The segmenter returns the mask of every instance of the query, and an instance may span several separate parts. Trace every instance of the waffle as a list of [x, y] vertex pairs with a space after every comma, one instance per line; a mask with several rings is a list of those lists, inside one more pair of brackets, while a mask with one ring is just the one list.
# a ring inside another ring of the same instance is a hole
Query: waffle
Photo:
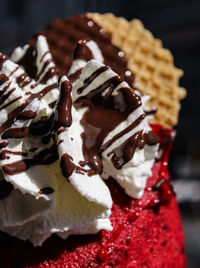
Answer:
[[124, 51], [128, 59], [128, 66], [134, 75], [135, 77], [135, 86], [142, 92], [151, 96], [151, 98], [148, 103], [149, 106], [156, 106], [158, 110], [154, 118], [151, 122], [161, 124], [167, 127], [172, 127], [176, 125], [178, 121], [178, 116], [180, 108], [180, 100], [186, 96], [186, 90], [179, 86], [179, 78], [183, 75], [183, 71], [175, 67], [173, 57], [170, 51], [164, 48], [163, 48], [161, 40], [154, 38], [150, 31], [146, 30], [143, 25], [138, 19], [134, 19], [129, 22], [123, 18], [118, 18], [108, 12], [108, 14], [88, 13], [87, 16], [91, 18], [108, 32], [111, 34], [112, 39], [112, 43]]

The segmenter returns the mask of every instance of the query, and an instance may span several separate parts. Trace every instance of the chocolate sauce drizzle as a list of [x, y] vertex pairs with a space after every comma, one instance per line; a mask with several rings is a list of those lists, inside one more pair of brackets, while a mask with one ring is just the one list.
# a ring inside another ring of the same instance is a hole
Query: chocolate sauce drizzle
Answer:
[[[93, 39], [98, 45], [102, 51], [106, 64], [110, 66], [118, 75], [112, 77], [91, 91], [85, 96], [78, 99], [75, 104], [76, 108], [84, 107], [88, 108], [81, 121], [84, 128], [84, 133], [82, 133], [83, 145], [83, 153], [85, 161], [81, 161], [80, 166], [75, 165], [71, 156], [66, 153], [62, 155], [60, 163], [63, 175], [67, 178], [74, 172], [81, 174], [87, 173], [88, 177], [98, 173], [102, 173], [103, 169], [101, 154], [112, 144], [118, 139], [139, 125], [146, 115], [144, 113], [130, 125], [111, 139], [107, 143], [103, 144], [105, 137], [121, 123], [127, 119], [129, 115], [141, 105], [141, 101], [140, 97], [136, 95], [132, 89], [128, 87], [119, 88], [116, 95], [113, 92], [123, 80], [127, 81], [131, 87], [133, 83], [133, 76], [126, 76], [127, 70], [127, 61], [124, 56], [120, 56], [119, 49], [111, 44], [110, 36], [106, 33], [95, 23], [89, 24], [89, 19], [82, 15], [62, 20], [58, 20], [49, 26], [41, 33], [47, 36], [48, 41], [50, 44], [50, 51], [45, 52], [40, 59], [41, 63], [47, 54], [51, 52], [58, 68], [58, 71], [55, 67], [47, 68], [52, 61], [52, 59], [45, 61], [39, 73], [36, 66], [37, 48], [35, 45], [35, 40], [30, 41], [31, 46], [27, 50], [24, 56], [19, 60], [18, 64], [22, 65], [26, 71], [17, 78], [17, 82], [19, 87], [23, 88], [30, 84], [35, 79], [44, 84], [51, 78], [58, 74], [66, 74], [70, 68], [73, 60], [72, 53], [78, 40], [83, 39], [78, 44], [73, 54], [74, 59], [83, 59], [87, 61], [94, 57], [86, 44], [87, 40]], [[52, 137], [52, 130], [54, 123], [54, 115], [50, 118], [43, 118], [41, 121], [22, 128], [11, 128], [13, 124], [16, 120], [29, 120], [35, 118], [37, 114], [36, 112], [26, 108], [33, 100], [42, 98], [49, 92], [58, 86], [54, 84], [44, 87], [40, 92], [34, 93], [28, 92], [27, 98], [23, 104], [8, 114], [8, 119], [0, 128], [1, 139], [19, 138], [23, 138], [29, 134], [36, 135], [45, 135], [42, 140], [43, 144], [48, 144]], [[157, 143], [156, 137], [151, 132], [143, 134], [142, 131], [136, 133], [122, 144], [109, 153], [114, 166], [119, 169], [132, 158], [137, 147], [142, 149], [145, 144], [153, 145]], [[31, 158], [28, 154], [21, 153], [25, 159], [18, 161], [3, 165], [3, 170], [6, 174], [13, 175], [17, 173], [25, 171], [32, 166], [44, 164], [47, 165], [52, 163], [58, 159], [57, 144], [54, 142], [50, 148], [42, 150]], [[70, 127], [72, 123], [72, 118], [71, 111], [72, 105], [71, 92], [72, 88], [70, 82], [66, 80], [60, 84], [60, 99], [58, 103], [58, 119], [55, 125], [58, 135], [63, 132], [66, 127]], [[84, 95], [84, 90], [92, 83], [94, 79], [107, 70], [110, 67], [104, 66], [97, 70], [89, 77], [84, 81], [84, 85], [76, 92]], [[11, 85], [7, 84], [2, 90], [0, 98], [0, 105], [4, 105], [3, 104], [16, 88], [11, 89], [8, 93], [4, 94]], [[45, 187], [40, 190], [39, 194], [51, 194], [54, 190], [50, 187]], [[10, 152], [6, 149], [0, 153], [3, 160], [10, 154], [18, 154], [18, 152]], [[2, 74], [0, 77], [0, 85], [2, 85], [10, 79]], [[0, 68], [8, 58], [1, 54], [0, 57]], [[69, 78], [73, 80], [77, 78], [80, 74], [81, 70], [79, 70]], [[7, 147], [6, 141], [0, 143], [1, 148]], [[5, 108], [13, 102], [11, 102], [0, 107], [0, 109]], [[88, 170], [83, 167], [88, 165], [92, 168]], [[30, 86], [33, 88], [37, 86], [37, 83]], [[55, 108], [55, 102], [51, 104]], [[102, 94], [106, 89], [106, 94]]]
[[58, 103], [58, 115], [57, 126], [58, 128], [63, 127], [70, 127], [72, 123], [72, 113], [71, 115], [72, 102], [71, 93], [72, 87], [71, 83], [67, 80], [64, 81], [60, 83], [60, 99]]
[[[30, 95], [22, 105], [18, 107], [14, 110], [8, 114], [8, 118], [6, 122], [1, 125], [0, 130], [0, 134], [1, 134], [9, 128], [15, 121], [17, 116], [22, 113], [25, 108], [34, 100], [36, 99], [40, 100], [43, 97], [49, 92], [57, 87], [57, 84], [51, 84], [53, 85], [46, 86], [44, 89], [37, 93], [31, 94]], [[1, 109], [5, 108], [6, 107], [17, 100], [18, 98], [13, 101], [3, 106], [3, 108], [1, 106]], [[32, 112], [31, 113], [32, 115]], [[14, 138], [14, 135], [13, 136]]]
[[[43, 135], [51, 130], [53, 123], [53, 115], [49, 118], [43, 118], [39, 121], [29, 126], [25, 123], [37, 116], [37, 112], [28, 108], [29, 104], [36, 99], [40, 100], [49, 92], [57, 87], [57, 83], [46, 85], [40, 92], [32, 93], [32, 89], [38, 85], [37, 82], [33, 83], [33, 79], [41, 79], [40, 83], [44, 83], [51, 78], [56, 75], [56, 69], [53, 67], [48, 67], [52, 60], [47, 60], [44, 64], [39, 74], [36, 66], [37, 50], [37, 46], [30, 46], [27, 50], [24, 56], [20, 59], [18, 63], [23, 66], [26, 71], [16, 78], [16, 82], [21, 89], [29, 85], [31, 90], [26, 93], [27, 97], [23, 103], [8, 114], [7, 119], [0, 127], [0, 131], [1, 139], [5, 140], [8, 139], [21, 139], [25, 137], [29, 134], [36, 135]], [[3, 165], [3, 171], [7, 174], [12, 175], [26, 170], [31, 166], [36, 165], [47, 164], [47, 165], [52, 163], [58, 159], [57, 147], [54, 143], [50, 148], [42, 150], [30, 159], [28, 151], [27, 153], [11, 151], [6, 149], [10, 141], [1, 141], [0, 144], [1, 151], [0, 156], [1, 160], [5, 159], [9, 159], [11, 154], [22, 155], [24, 159]], [[1, 88], [0, 95], [0, 110], [4, 109], [21, 98], [21, 96], [9, 102], [5, 103], [11, 94], [15, 91], [15, 87], [11, 88], [10, 77], [19, 69], [19, 65], [10, 73], [9, 77], [3, 74], [0, 74], [0, 84]], [[0, 54], [0, 69], [2, 69], [3, 63], [9, 59], [6, 55]], [[13, 125], [17, 120], [21, 120], [25, 122], [22, 127], [16, 127]], [[41, 62], [47, 53], [47, 51], [41, 58]], [[51, 137], [47, 140], [50, 142]], [[33, 153], [33, 149], [29, 151]], [[5, 91], [9, 90], [8, 93]]]
[[92, 169], [88, 169], [88, 170], [74, 164], [73, 159], [69, 154], [66, 153], [62, 155], [61, 160], [60, 166], [62, 171], [63, 176], [68, 179], [72, 174], [73, 172], [84, 175], [85, 173], [89, 176], [91, 176], [95, 174], [95, 171]]
[[[106, 136], [122, 122], [126, 120], [130, 114], [138, 108], [142, 104], [139, 96], [135, 94], [131, 88], [119, 88], [115, 94], [112, 94], [122, 81], [119, 76], [114, 76], [104, 82], [96, 88], [93, 89], [84, 97], [84, 91], [93, 81], [97, 77], [110, 68], [106, 66], [104, 66], [99, 68], [83, 81], [83, 86], [77, 89], [77, 94], [83, 94], [76, 100], [75, 105], [76, 108], [88, 107], [81, 121], [84, 128], [84, 133], [82, 133], [83, 145], [83, 153], [85, 160], [82, 165], [87, 164], [97, 173], [102, 173], [103, 169], [101, 154], [118, 139], [138, 126], [145, 118], [145, 114], [143, 114], [137, 118], [134, 122], [105, 143], [103, 143]], [[143, 148], [145, 144], [153, 145], [158, 142], [157, 136], [151, 133], [154, 132], [144, 133], [140, 132], [135, 134], [118, 147], [108, 154], [112, 156], [111, 159], [115, 168], [119, 169], [132, 158], [137, 147]], [[101, 94], [105, 91], [106, 89], [106, 94]]]
[[36, 62], [37, 56], [37, 52], [36, 45], [32, 45], [34, 46], [31, 46], [27, 49], [25, 54], [24, 55], [17, 63], [22, 66], [25, 70], [25, 74], [26, 73], [32, 78], [36, 78], [37, 70]]
[[88, 48], [87, 44], [88, 40], [79, 40], [77, 45], [73, 53], [73, 58], [74, 60], [78, 59], [82, 59], [83, 60], [88, 61], [94, 58], [93, 57], [91, 50]]
[[[104, 63], [109, 66], [118, 74], [119, 74], [123, 81], [126, 81], [132, 88], [133, 82], [133, 77], [132, 73], [128, 70], [128, 66], [126, 57], [120, 53], [120, 49], [112, 45], [111, 41], [111, 37], [106, 31], [102, 31], [102, 29], [99, 25], [92, 21], [85, 15], [78, 15], [76, 16], [70, 17], [63, 19], [58, 19], [52, 23], [48, 25], [45, 29], [39, 32], [36, 36], [41, 35], [41, 34], [47, 37], [48, 43], [56, 65], [58, 69], [59, 75], [66, 75], [71, 67], [73, 60], [73, 53], [79, 40], [92, 40], [97, 43], [101, 50], [104, 58]], [[77, 56], [81, 56], [85, 55], [83, 59], [91, 59], [91, 55], [83, 42], [75, 54]], [[30, 44], [35, 44], [35, 39], [29, 41]], [[129, 71], [130, 76], [127, 76], [127, 71]]]
[[29, 158], [22, 160], [18, 161], [8, 164], [3, 165], [3, 170], [6, 174], [11, 175], [25, 171], [32, 166], [39, 165], [48, 165], [54, 163], [58, 158], [57, 148], [55, 144], [53, 144], [50, 148], [44, 149], [34, 156], [33, 158], [29, 159]]

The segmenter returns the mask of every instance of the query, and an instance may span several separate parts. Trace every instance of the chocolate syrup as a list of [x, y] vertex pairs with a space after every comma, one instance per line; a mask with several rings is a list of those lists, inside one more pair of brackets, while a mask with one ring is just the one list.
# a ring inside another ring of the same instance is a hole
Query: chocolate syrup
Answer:
[[23, 89], [24, 87], [28, 85], [32, 82], [32, 78], [31, 78], [25, 73], [21, 74], [18, 78], [17, 76], [16, 82], [18, 83], [19, 87]]
[[[104, 82], [96, 88], [93, 89], [84, 97], [84, 91], [92, 82], [96, 78], [105, 71], [109, 69], [106, 65], [96, 70], [87, 78], [83, 82], [83, 86], [77, 90], [77, 93], [82, 94], [79, 99], [75, 103], [76, 108], [84, 107], [88, 107], [88, 109], [85, 113], [81, 121], [84, 128], [84, 133], [82, 133], [83, 145], [83, 153], [85, 161], [84, 163], [89, 165], [97, 173], [101, 173], [103, 169], [100, 153], [104, 151], [118, 139], [129, 132], [140, 124], [143, 119], [144, 121], [145, 114], [143, 114], [137, 118], [134, 122], [113, 137], [104, 144], [103, 144], [105, 137], [122, 122], [126, 120], [131, 113], [141, 106], [141, 98], [135, 94], [131, 88], [121, 88], [114, 94], [112, 94], [115, 89], [122, 82], [119, 76], [114, 76]], [[157, 143], [157, 139], [152, 134], [144, 135], [141, 133], [132, 136], [121, 145], [111, 152], [113, 155], [111, 159], [114, 165], [117, 169], [121, 169], [123, 165], [131, 159], [137, 147], [141, 147], [150, 142], [153, 145]], [[106, 94], [101, 94], [105, 91], [106, 89]]]
[[2, 150], [0, 153], [0, 160], [9, 159], [10, 159], [10, 156], [8, 156], [9, 154], [18, 155], [26, 156], [29, 154], [19, 151], [14, 151], [6, 150]]
[[1, 106], [0, 110], [3, 110], [4, 109], [15, 102], [22, 98], [20, 95], [19, 97], [18, 97], [6, 104], [2, 106]]
[[38, 113], [32, 110], [26, 110], [17, 115], [17, 119], [26, 120], [32, 119], [36, 117], [37, 114]]
[[0, 74], [0, 87], [2, 85], [10, 79], [4, 74]]
[[[47, 36], [48, 43], [50, 44], [50, 49], [59, 71], [54, 67], [47, 69], [52, 60], [45, 61], [39, 73], [36, 66], [37, 50], [34, 39], [29, 42], [33, 44], [28, 48], [25, 54], [18, 63], [23, 66], [26, 72], [17, 78], [17, 82], [19, 86], [24, 87], [34, 79], [40, 80], [40, 83], [46, 83], [47, 80], [57, 74], [66, 74], [71, 66], [73, 59], [83, 59], [87, 61], [93, 58], [91, 51], [87, 46], [87, 40], [93, 39], [99, 46], [102, 51], [104, 58], [104, 62], [120, 75], [115, 76], [106, 81], [101, 85], [91, 91], [87, 96], [79, 98], [75, 105], [78, 107], [89, 107], [81, 121], [84, 128], [83, 139], [83, 152], [85, 160], [81, 166], [88, 164], [93, 170], [87, 170], [74, 164], [71, 156], [64, 154], [61, 160], [61, 166], [63, 173], [66, 177], [70, 176], [74, 170], [81, 174], [85, 172], [89, 175], [102, 172], [102, 163], [100, 154], [119, 138], [133, 129], [145, 118], [143, 114], [134, 122], [103, 145], [104, 138], [132, 113], [136, 109], [141, 105], [141, 99], [129, 88], [123, 88], [119, 89], [116, 95], [112, 95], [115, 88], [125, 79], [132, 86], [133, 81], [132, 76], [127, 76], [127, 61], [118, 48], [112, 45], [110, 36], [95, 23], [87, 23], [91, 20], [82, 15], [62, 20], [58, 20], [50, 25], [41, 33]], [[42, 127], [37, 123], [23, 129], [10, 128], [16, 119], [28, 120], [35, 117], [36, 113], [30, 110], [23, 110], [35, 99], [40, 99], [58, 85], [54, 84], [45, 87], [42, 91], [34, 94], [30, 92], [30, 94], [24, 103], [9, 114], [8, 119], [0, 128], [0, 132], [3, 138], [20, 138], [24, 137], [30, 133], [36, 135], [43, 135], [50, 132], [46, 137], [49, 143], [51, 137], [51, 132], [54, 116], [50, 119], [46, 118], [39, 123]], [[113, 154], [112, 159], [114, 165], [119, 168], [133, 156], [134, 152], [137, 147], [141, 148], [147, 143], [156, 144], [153, 135], [145, 136], [138, 132], [137, 135], [133, 136], [111, 153]], [[58, 112], [57, 129], [60, 128], [58, 134], [62, 132], [63, 127], [68, 127], [72, 124], [71, 108], [72, 104], [71, 95], [71, 85], [67, 80], [61, 83], [61, 96], [58, 105]], [[54, 160], [50, 152], [46, 149], [37, 154], [33, 159], [26, 159], [2, 166], [5, 172], [11, 175], [26, 170], [32, 165], [47, 164]], [[94, 72], [89, 78], [84, 81], [83, 87], [78, 90], [78, 94], [84, 93], [85, 88], [97, 77], [109, 68], [104, 66]], [[69, 78], [73, 80], [81, 74], [79, 70]], [[45, 56], [50, 51], [46, 51], [40, 60], [42, 62]], [[75, 50], [72, 58], [72, 53], [76, 45], [77, 41], [79, 41], [78, 45]], [[57, 160], [57, 152], [55, 144], [54, 151]], [[102, 97], [102, 92], [109, 90]], [[1, 62], [7, 60], [2, 57]], [[9, 98], [5, 94], [3, 98]], [[2, 99], [2, 103], [6, 100]]]
[[[94, 72], [92, 73], [90, 77], [84, 80], [83, 85], [84, 83], [83, 87], [79, 88], [77, 91], [78, 94], [81, 94], [88, 85], [97, 77], [102, 73], [109, 69], [110, 68], [106, 66], [102, 66], [104, 67], [101, 67]], [[118, 83], [119, 85], [120, 81], [118, 77], [117, 76], [116, 81], [117, 79], [116, 84]], [[113, 82], [113, 86], [115, 85], [114, 82], [114, 80], [112, 80]], [[101, 84], [102, 91], [104, 89]]]
[[72, 101], [71, 94], [72, 86], [70, 82], [66, 80], [60, 83], [60, 99], [58, 103], [58, 115], [57, 126], [58, 128], [63, 127], [70, 127], [72, 123], [72, 113], [71, 115]]
[[21, 139], [25, 137], [29, 134], [29, 127], [23, 127], [21, 128], [10, 128], [5, 131], [2, 135], [2, 139], [6, 139], [10, 138]]
[[128, 161], [132, 159], [139, 142], [139, 141], [141, 138], [142, 132], [140, 131], [136, 133], [131, 137], [123, 143], [108, 154], [108, 156], [111, 155], [113, 155], [112, 156], [111, 160], [116, 169], [121, 169], [123, 165], [127, 163]]
[[[3, 96], [0, 97], [0, 105], [2, 105], [9, 97], [15, 90], [15, 88], [12, 88], [8, 93], [3, 95]], [[2, 107], [1, 109], [3, 109]]]
[[3, 165], [3, 170], [6, 174], [11, 175], [25, 171], [31, 167], [31, 166], [38, 165], [48, 165], [54, 163], [58, 158], [57, 148], [55, 144], [53, 144], [50, 148], [44, 149], [37, 154], [31, 159], [26, 159], [18, 161], [8, 164]]
[[90, 50], [87, 45], [88, 40], [79, 40], [77, 45], [73, 53], [73, 58], [74, 60], [78, 59], [82, 59], [83, 60], [88, 61], [94, 58], [93, 57], [93, 56]]
[[[124, 164], [125, 164], [132, 159], [135, 152], [136, 148], [143, 149], [145, 145], [145, 144], [152, 145], [150, 146], [155, 145], [159, 142], [158, 138], [154, 132], [152, 131], [142, 134], [142, 131], [138, 131], [140, 132], [137, 132], [118, 147], [111, 151], [107, 156], [112, 155], [112, 156], [111, 160], [116, 169], [121, 169]], [[144, 117], [142, 116], [134, 122], [131, 126], [131, 127], [135, 128], [137, 123], [138, 125], [141, 121], [140, 120]], [[111, 141], [112, 143], [119, 137], [114, 137], [112, 140], [106, 144], [105, 145], [103, 149], [105, 150], [107, 147], [111, 145]], [[127, 129], [126, 129], [117, 135], [121, 135], [124, 134], [127, 130], [128, 129], [128, 133], [130, 131], [128, 128]]]
[[4, 142], [0, 142], [0, 149], [1, 149], [7, 146], [8, 144], [8, 142], [6, 141], [2, 141]]
[[27, 49], [25, 54], [24, 55], [17, 63], [22, 66], [25, 70], [25, 71], [31, 78], [35, 78], [37, 73], [36, 58], [37, 60], [37, 50], [35, 45], [33, 46], [31, 46]]
[[[6, 122], [1, 125], [0, 130], [0, 134], [1, 134], [14, 123], [15, 120], [18, 115], [23, 112], [23, 111], [32, 101], [36, 99], [40, 99], [44, 96], [49, 92], [57, 87], [56, 83], [51, 85], [47, 86], [44, 89], [37, 93], [33, 94], [31, 94], [23, 104], [8, 114], [8, 118]], [[17, 100], [21, 98], [22, 97], [19, 97], [12, 101], [0, 108], [0, 110], [7, 107], [8, 106], [13, 103]]]
[[[40, 71], [39, 74], [36, 75], [36, 80], [40, 80], [40, 83], [45, 84], [47, 81], [48, 80], [53, 77], [53, 76], [57, 74], [56, 68], [54, 67], [49, 68], [47, 72], [45, 74], [45, 70], [46, 70], [48, 66], [52, 61], [53, 60], [49, 59], [43, 64], [43, 66]], [[42, 77], [41, 81], [40, 78], [40, 77]], [[42, 78], [43, 73], [44, 75]]]
[[69, 154], [65, 153], [66, 154], [63, 154], [61, 158], [61, 162], [60, 164], [63, 176], [68, 179], [72, 174], [74, 172], [84, 175], [86, 172], [88, 176], [91, 176], [95, 174], [94, 170], [87, 170], [78, 166], [73, 163], [73, 159]]
[[8, 88], [9, 90], [11, 82], [9, 82], [5, 87], [4, 86], [0, 92], [0, 98], [7, 90]]

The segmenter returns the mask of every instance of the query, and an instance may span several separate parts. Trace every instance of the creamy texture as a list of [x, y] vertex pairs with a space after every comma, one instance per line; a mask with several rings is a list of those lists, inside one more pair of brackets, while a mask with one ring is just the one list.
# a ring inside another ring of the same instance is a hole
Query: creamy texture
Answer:
[[[39, 245], [53, 233], [58, 233], [61, 237], [66, 237], [70, 234], [93, 233], [102, 229], [111, 230], [112, 228], [109, 219], [110, 211], [112, 204], [111, 196], [107, 187], [101, 179], [96, 175], [98, 181], [92, 178], [88, 182], [81, 178], [80, 182], [75, 178], [73, 184], [67, 181], [62, 175], [60, 171], [60, 164], [57, 158], [57, 150], [52, 150], [55, 143], [52, 138], [44, 142], [43, 138], [51, 132], [51, 128], [44, 130], [41, 125], [55, 113], [55, 108], [51, 108], [51, 103], [57, 101], [59, 97], [59, 91], [57, 83], [58, 79], [57, 75], [52, 76], [44, 83], [40, 83], [45, 74], [38, 75], [37, 81], [26, 74], [23, 68], [7, 59], [2, 64], [1, 73], [7, 75], [6, 79], [2, 80], [1, 88], [2, 96], [5, 96], [8, 92], [12, 91], [2, 105], [7, 105], [3, 110], [0, 106], [1, 129], [4, 124], [9, 121], [9, 128], [6, 124], [6, 131], [2, 130], [1, 137], [9, 130], [14, 136], [11, 138], [1, 140], [2, 146], [7, 145], [1, 149], [1, 165], [4, 179], [12, 184], [14, 188], [7, 197], [0, 200], [1, 211], [0, 228], [5, 231], [22, 239], [28, 239], [35, 245]], [[49, 63], [43, 73], [47, 73], [50, 68], [54, 67], [45, 38], [41, 36], [37, 39], [37, 44], [34, 50], [37, 56], [34, 62], [37, 67], [37, 76], [45, 62]], [[26, 110], [36, 113], [29, 119], [17, 120], [19, 115], [19, 108], [21, 113]], [[11, 57], [19, 62], [24, 55], [24, 49], [17, 49]], [[22, 123], [24, 128], [29, 128], [29, 132], [17, 139], [14, 128], [18, 128], [22, 131]], [[50, 91], [42, 97], [40, 93], [49, 86], [52, 86]], [[8, 120], [10, 114], [14, 112], [15, 115], [12, 121]], [[101, 195], [94, 186], [94, 182], [98, 183]], [[30, 164], [29, 159], [36, 159], [36, 161]], [[30, 99], [30, 104], [24, 105]], [[24, 47], [26, 51], [31, 48]], [[44, 159], [42, 164], [42, 157], [44, 153]], [[36, 157], [41, 153], [40, 158]], [[76, 119], [72, 125], [76, 124]]]
[[16, 49], [11, 56], [11, 60], [4, 55], [0, 54], [0, 136], [0, 163], [2, 171], [1, 185], [5, 188], [4, 195], [0, 199], [1, 214], [0, 219], [0, 229], [25, 240], [29, 239], [34, 245], [41, 245], [53, 232], [64, 238], [71, 234], [95, 233], [102, 229], [112, 230], [109, 218], [111, 212], [112, 202], [110, 192], [102, 178], [113, 177], [125, 190], [129, 195], [135, 198], [141, 197], [151, 170], [158, 148], [157, 139], [148, 124], [146, 115], [142, 102], [145, 97], [140, 97], [108, 67], [102, 64], [104, 59], [100, 49], [94, 41], [80, 40], [74, 52], [74, 60], [69, 71], [69, 76], [72, 86], [66, 75], [58, 79], [58, 74], [46, 41], [45, 37], [39, 36], [35, 45]]
[[[117, 120], [117, 122], [111, 130], [107, 134], [100, 145], [99, 151], [102, 151], [102, 158], [103, 170], [102, 177], [107, 178], [110, 176], [116, 179], [129, 195], [135, 198], [140, 198], [146, 185], [146, 181], [149, 176], [151, 176], [151, 168], [154, 162], [158, 148], [158, 144], [156, 139], [150, 146], [147, 141], [147, 143], [141, 146], [136, 145], [141, 141], [140, 136], [136, 143], [133, 142], [130, 147], [131, 148], [135, 147], [134, 151], [128, 161], [124, 160], [122, 156], [117, 156], [125, 151], [119, 147], [136, 135], [143, 135], [151, 131], [142, 104], [141, 99], [133, 93], [129, 92], [129, 87], [127, 83], [113, 80], [116, 85], [106, 85], [107, 82], [117, 78], [118, 79], [117, 75], [111, 69], [106, 68], [101, 71], [104, 65], [92, 59], [83, 69], [79, 79], [73, 83], [72, 98], [74, 102], [86, 98], [90, 99], [90, 95], [97, 96], [100, 94], [104, 101], [108, 100], [109, 96], [114, 97], [115, 105], [115, 115], [108, 112], [107, 107], [101, 110], [105, 127], [106, 128], [111, 125], [113, 120], [116, 120], [115, 116], [119, 117], [123, 115], [123, 111], [117, 115], [117, 109], [125, 110], [124, 95], [123, 97], [122, 90], [127, 90], [128, 98], [134, 95], [134, 99], [132, 103], [133, 108], [132, 111], [121, 120]], [[97, 124], [98, 119], [94, 116], [95, 119], [96, 129], [92, 134], [91, 138], [96, 134], [95, 132], [100, 132], [100, 125]], [[90, 78], [91, 82], [86, 85], [80, 94], [80, 91]], [[95, 109], [92, 109], [89, 103], [89, 105], [91, 113], [95, 113]], [[113, 157], [116, 158], [120, 157], [119, 161], [112, 161]], [[107, 126], [104, 121], [108, 120]], [[94, 75], [95, 71], [98, 75]], [[91, 79], [92, 76], [96, 78]], [[133, 102], [135, 101], [135, 108]], [[120, 161], [125, 163], [119, 163]], [[100, 89], [103, 84], [104, 86]], [[98, 138], [98, 133], [96, 137]]]

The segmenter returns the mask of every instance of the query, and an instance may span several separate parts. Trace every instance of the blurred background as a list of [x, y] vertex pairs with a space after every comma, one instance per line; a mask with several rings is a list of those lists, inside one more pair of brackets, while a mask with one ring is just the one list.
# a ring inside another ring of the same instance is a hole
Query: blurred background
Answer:
[[185, 229], [187, 253], [189, 262], [188, 268], [200, 268], [200, 244], [199, 240], [200, 236], [200, 117], [200, 55], [200, 0], [100, 0], [17, 0], [0, 0], [1, 5], [0, 28], [0, 51], [6, 53], [10, 53], [12, 49], [23, 44], [37, 31], [41, 29], [49, 22], [59, 17], [70, 16], [74, 14], [88, 12], [101, 12], [99, 13], [111, 12], [118, 16], [122, 16], [129, 20], [133, 18], [138, 18], [142, 20], [145, 26], [158, 38], [162, 39], [164, 46], [172, 51], [175, 59], [175, 65], [184, 70], [185, 74], [179, 83], [188, 90], [187, 98], [183, 100], [179, 123], [177, 127], [178, 134], [172, 152], [170, 164], [170, 168], [178, 198]]

